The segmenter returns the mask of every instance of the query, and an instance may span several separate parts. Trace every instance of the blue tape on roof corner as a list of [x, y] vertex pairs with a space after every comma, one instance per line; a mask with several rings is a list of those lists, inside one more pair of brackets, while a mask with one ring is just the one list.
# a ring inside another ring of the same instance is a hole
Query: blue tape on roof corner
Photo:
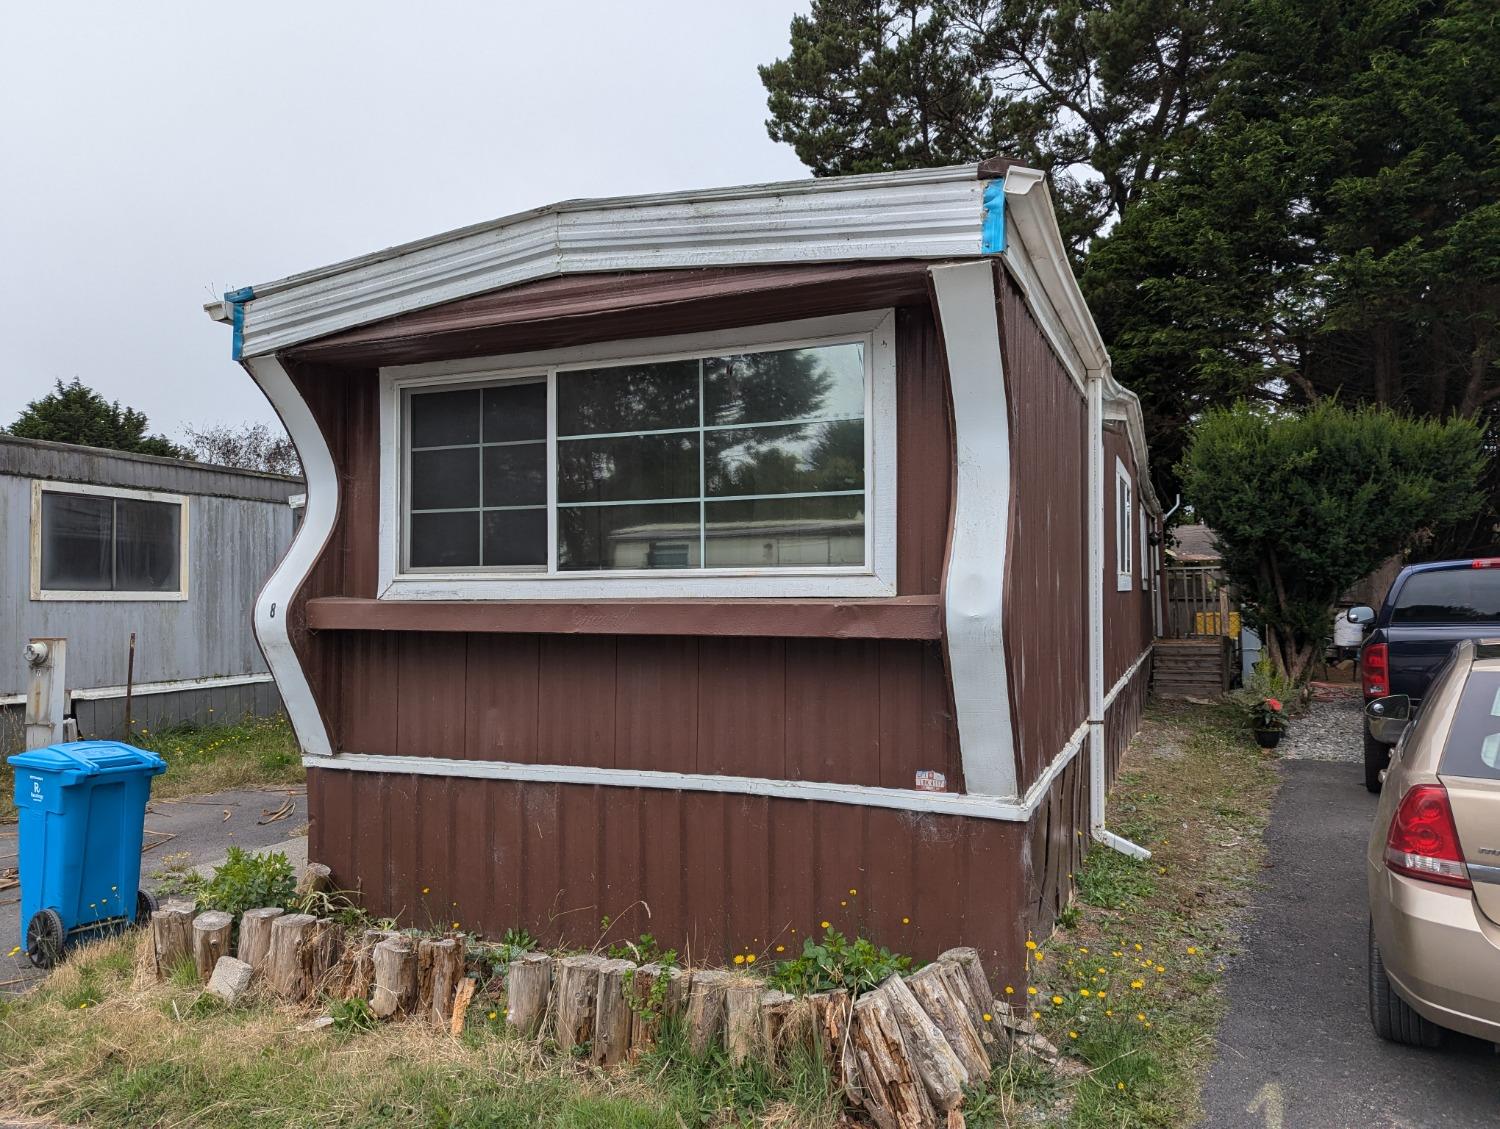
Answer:
[[1005, 240], [1004, 181], [999, 179], [988, 181], [983, 193], [983, 210], [981, 240], [981, 253], [988, 255], [1001, 254], [1005, 249]]
[[224, 300], [232, 305], [232, 359], [238, 361], [242, 357], [244, 321], [244, 303], [254, 298], [253, 287], [245, 287], [241, 289], [225, 293]]

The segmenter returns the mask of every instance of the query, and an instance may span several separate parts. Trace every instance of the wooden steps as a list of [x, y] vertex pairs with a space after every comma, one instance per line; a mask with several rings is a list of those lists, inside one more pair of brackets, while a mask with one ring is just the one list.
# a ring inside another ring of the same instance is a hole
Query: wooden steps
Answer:
[[1166, 698], [1214, 699], [1227, 692], [1230, 686], [1233, 651], [1232, 641], [1226, 636], [1205, 636], [1182, 639], [1162, 639], [1156, 641], [1153, 657], [1153, 688], [1156, 695]]

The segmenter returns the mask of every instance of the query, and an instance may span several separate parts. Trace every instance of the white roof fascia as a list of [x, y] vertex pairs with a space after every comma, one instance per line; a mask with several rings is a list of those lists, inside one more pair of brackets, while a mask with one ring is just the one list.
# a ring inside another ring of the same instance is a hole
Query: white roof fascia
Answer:
[[1136, 464], [1138, 492], [1151, 511], [1160, 515], [1163, 509], [1151, 483], [1149, 454], [1138, 397], [1113, 379], [1109, 355], [1072, 271], [1043, 174], [1040, 170], [1012, 166], [1005, 175], [1006, 220], [1009, 236], [1004, 254], [1005, 262], [1030, 300], [1037, 317], [1076, 382], [1081, 385], [1086, 374], [1100, 374], [1106, 416], [1125, 420]]
[[551, 276], [576, 273], [915, 258], [980, 257], [984, 186], [972, 164], [945, 168], [592, 201], [572, 201], [467, 228], [251, 288], [249, 298], [211, 302], [205, 308], [214, 320], [233, 321], [240, 305], [239, 350], [243, 358], [264, 355], [340, 331], [466, 297]]

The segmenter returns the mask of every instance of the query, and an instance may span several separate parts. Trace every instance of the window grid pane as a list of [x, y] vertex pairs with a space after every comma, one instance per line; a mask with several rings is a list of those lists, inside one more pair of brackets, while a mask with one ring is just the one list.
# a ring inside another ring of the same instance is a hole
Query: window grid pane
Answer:
[[[411, 501], [441, 499], [444, 484], [408, 483], [408, 563], [410, 567], [507, 568], [538, 566], [559, 572], [650, 568], [845, 567], [866, 564], [863, 526], [868, 422], [862, 410], [867, 389], [866, 342], [720, 355], [697, 359], [549, 370], [545, 380], [408, 394], [443, 397], [448, 413], [428, 435], [473, 435], [476, 442], [408, 446], [409, 477], [423, 478], [416, 454], [471, 450], [478, 505], [412, 506]], [[479, 528], [463, 537], [464, 545], [421, 549], [414, 544], [420, 515], [472, 514]], [[525, 439], [497, 405], [504, 396], [534, 388], [523, 397], [544, 435]], [[765, 515], [736, 521], [714, 534], [710, 506], [737, 503], [720, 511]], [[477, 418], [472, 426], [453, 415], [453, 392], [470, 392]], [[659, 490], [663, 486], [684, 487], [682, 454], [696, 462], [695, 494]], [[528, 543], [553, 523], [557, 533], [533, 551], [506, 542], [507, 535]], [[708, 546], [729, 536], [761, 539], [756, 547]], [[696, 538], [680, 522], [683, 505], [696, 507]], [[585, 512], [619, 510], [618, 518], [584, 518]], [[695, 410], [697, 426], [680, 422], [683, 409]], [[649, 426], [629, 428], [639, 413]], [[540, 449], [539, 458], [523, 455], [527, 446]], [[494, 432], [491, 420], [505, 420], [503, 431]], [[517, 526], [529, 512], [542, 516]], [[697, 544], [682, 548], [683, 533]], [[512, 560], [535, 553], [535, 561]]]

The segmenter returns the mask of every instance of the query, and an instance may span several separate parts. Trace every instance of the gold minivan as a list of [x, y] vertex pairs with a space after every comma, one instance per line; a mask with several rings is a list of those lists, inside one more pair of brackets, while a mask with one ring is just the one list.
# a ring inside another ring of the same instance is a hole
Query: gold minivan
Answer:
[[1500, 639], [1460, 642], [1435, 679], [1414, 720], [1405, 695], [1378, 699], [1367, 707], [1372, 732], [1395, 744], [1367, 852], [1369, 907], [1369, 1007], [1376, 1034], [1391, 1041], [1430, 1047], [1439, 1045], [1444, 1028], [1500, 1043]]

